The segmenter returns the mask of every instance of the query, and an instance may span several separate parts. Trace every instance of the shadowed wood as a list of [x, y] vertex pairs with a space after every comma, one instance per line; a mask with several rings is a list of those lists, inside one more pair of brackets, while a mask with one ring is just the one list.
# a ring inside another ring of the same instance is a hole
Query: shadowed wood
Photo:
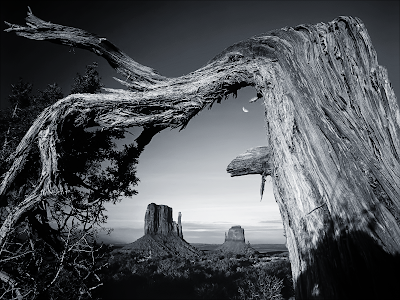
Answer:
[[[124, 83], [130, 90], [105, 89], [108, 93], [99, 95], [77, 94], [66, 97], [44, 111], [38, 118], [21, 142], [12, 158], [13, 165], [3, 178], [0, 189], [1, 201], [5, 201], [8, 189], [22, 169], [33, 146], [40, 145], [42, 172], [35, 194], [27, 197], [28, 204], [23, 209], [29, 209], [36, 203], [38, 197], [64, 193], [68, 188], [57, 166], [58, 159], [57, 146], [59, 129], [67, 118], [72, 118], [77, 126], [127, 127], [144, 126], [152, 128], [185, 127], [194, 114], [246, 86], [253, 86], [264, 99], [266, 127], [270, 156], [262, 174], [271, 174], [275, 199], [279, 206], [285, 229], [297, 299], [326, 299], [387, 298], [394, 297], [398, 284], [392, 274], [397, 272], [400, 265], [400, 111], [385, 68], [378, 64], [377, 56], [365, 27], [359, 18], [340, 17], [331, 22], [285, 28], [256, 36], [227, 48], [201, 69], [177, 78], [166, 78], [135, 62], [115, 46], [102, 39], [81, 30], [45, 22], [33, 16], [30, 11], [27, 18], [28, 26], [10, 25], [9, 31], [30, 39], [43, 40], [85, 48], [103, 56], [116, 69], [129, 77]], [[10, 211], [10, 221], [0, 229], [1, 245], [18, 219], [18, 207]], [[248, 171], [261, 173], [260, 166], [256, 162], [257, 167]]]

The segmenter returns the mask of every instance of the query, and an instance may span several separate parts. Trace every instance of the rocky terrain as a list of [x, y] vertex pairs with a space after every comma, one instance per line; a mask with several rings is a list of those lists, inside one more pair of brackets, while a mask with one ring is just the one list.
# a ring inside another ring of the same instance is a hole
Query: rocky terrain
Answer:
[[149, 257], [153, 257], [170, 255], [184, 257], [188, 258], [197, 257], [202, 254], [199, 250], [188, 243], [183, 239], [183, 235], [181, 221], [182, 214], [180, 212], [178, 218], [178, 223], [174, 222], [172, 216], [172, 208], [165, 205], [159, 205], [152, 203], [148, 205], [145, 215], [144, 236], [133, 242], [119, 249], [114, 250], [115, 253], [127, 253], [134, 252]]

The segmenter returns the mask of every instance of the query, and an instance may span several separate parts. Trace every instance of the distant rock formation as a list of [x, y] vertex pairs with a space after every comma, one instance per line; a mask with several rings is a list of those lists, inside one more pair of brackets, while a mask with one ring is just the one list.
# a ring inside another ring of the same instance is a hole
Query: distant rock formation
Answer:
[[182, 214], [179, 211], [178, 219], [178, 223], [174, 222], [172, 216], [172, 208], [165, 205], [159, 205], [152, 203], [148, 205], [145, 215], [144, 236], [114, 252], [128, 253], [133, 251], [148, 256], [160, 256], [171, 255], [189, 258], [195, 257], [202, 254], [199, 250], [188, 243], [183, 239], [183, 235], [181, 221]]
[[157, 235], [155, 234], [167, 235], [173, 233], [183, 238], [181, 222], [181, 212], [179, 212], [178, 220], [178, 224], [173, 221], [172, 214], [172, 208], [165, 205], [159, 205], [152, 203], [148, 205], [145, 216], [144, 234]]
[[229, 229], [228, 233], [229, 234], [225, 233], [225, 242], [214, 251], [237, 253], [235, 254], [244, 254], [248, 255], [253, 254], [257, 251], [250, 247], [250, 245], [245, 243], [244, 229], [239, 226], [233, 226]]
[[240, 241], [244, 243], [245, 241], [244, 233], [244, 229], [239, 226], [232, 226], [229, 230], [227, 235], [225, 232], [225, 242], [228, 241]]
[[182, 215], [180, 211], [178, 214], [178, 224], [176, 225], [177, 235], [183, 239], [183, 234], [182, 230], [181, 219]]

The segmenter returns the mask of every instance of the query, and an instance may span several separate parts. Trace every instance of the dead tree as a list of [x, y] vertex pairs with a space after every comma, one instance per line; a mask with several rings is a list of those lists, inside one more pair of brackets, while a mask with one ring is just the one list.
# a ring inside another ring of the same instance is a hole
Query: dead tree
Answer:
[[0, 195], [4, 197], [14, 180], [22, 170], [31, 149], [37, 144], [40, 148], [42, 167], [41, 177], [32, 193], [12, 210], [0, 231], [1, 245], [23, 212], [31, 208], [41, 197], [65, 193], [68, 189], [58, 165], [57, 143], [64, 122], [72, 120], [77, 127], [97, 125], [107, 128], [141, 126], [153, 133], [167, 127], [184, 129], [194, 114], [246, 86], [252, 86], [264, 102], [269, 150], [264, 156], [257, 151], [249, 151], [269, 160], [261, 166], [243, 168], [236, 174], [232, 165], [230, 170], [233, 175], [243, 175], [250, 172], [272, 177], [275, 199], [279, 206], [285, 229], [297, 299], [330, 299], [383, 298], [394, 294], [399, 263], [400, 237], [400, 111], [385, 68], [378, 64], [377, 56], [365, 27], [360, 19], [352, 17], [339, 17], [331, 22], [285, 28], [268, 32], [230, 46], [200, 69], [178, 78], [165, 78], [150, 68], [137, 63], [106, 39], [78, 29], [45, 22], [28, 12], [27, 26], [12, 25], [6, 30], [30, 39], [44, 40], [89, 50], [106, 59], [115, 69], [127, 78], [119, 81], [130, 89], [105, 89], [109, 93], [97, 95], [81, 94], [70, 95], [43, 111], [21, 142], [12, 158], [14, 162], [1, 184]]

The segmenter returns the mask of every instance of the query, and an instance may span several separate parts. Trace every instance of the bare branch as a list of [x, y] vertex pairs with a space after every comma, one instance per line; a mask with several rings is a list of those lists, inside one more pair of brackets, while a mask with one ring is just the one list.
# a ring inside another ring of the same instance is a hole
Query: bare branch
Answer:
[[4, 23], [10, 27], [4, 30], [7, 32], [14, 32], [18, 35], [29, 39], [40, 40], [46, 40], [54, 43], [61, 44], [84, 49], [91, 51], [107, 60], [111, 66], [119, 72], [135, 81], [131, 86], [135, 86], [138, 90], [146, 89], [149, 84], [153, 84], [165, 80], [166, 78], [158, 74], [152, 69], [136, 62], [131, 58], [106, 39], [80, 29], [49, 23], [37, 17], [29, 10], [26, 19], [27, 26], [16, 25], [6, 22]]
[[15, 256], [9, 257], [5, 259], [1, 259], [0, 262], [3, 262], [15, 259], [17, 259], [24, 256], [28, 254], [34, 253], [34, 251], [28, 251], [26, 252], [25, 252], [21, 254]]
[[0, 271], [0, 280], [4, 282], [9, 285], [10, 285], [11, 289], [11, 293], [12, 292], [14, 291], [16, 295], [18, 300], [22, 300], [23, 298], [19, 290], [16, 286], [16, 284], [17, 284], [15, 280], [11, 278], [8, 274], [3, 271]]

